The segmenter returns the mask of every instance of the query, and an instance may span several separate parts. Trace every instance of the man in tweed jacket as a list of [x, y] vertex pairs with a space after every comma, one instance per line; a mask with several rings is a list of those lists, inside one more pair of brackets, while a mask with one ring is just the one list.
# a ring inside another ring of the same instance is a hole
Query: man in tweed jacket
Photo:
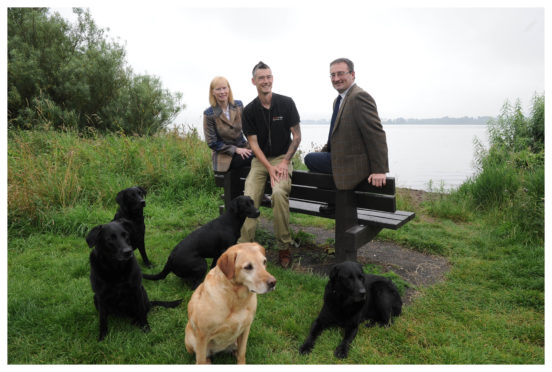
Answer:
[[330, 64], [330, 75], [332, 84], [341, 96], [339, 108], [336, 105], [337, 97], [334, 102], [335, 120], [329, 134], [328, 142], [320, 152], [310, 153], [305, 158], [305, 163], [311, 171], [326, 173], [332, 173], [336, 188], [340, 190], [352, 190], [365, 178], [373, 185], [379, 187], [384, 186], [386, 181], [386, 173], [389, 172], [386, 136], [379, 118], [375, 101], [370, 95], [354, 83], [355, 77], [354, 65], [352, 61], [341, 57]]

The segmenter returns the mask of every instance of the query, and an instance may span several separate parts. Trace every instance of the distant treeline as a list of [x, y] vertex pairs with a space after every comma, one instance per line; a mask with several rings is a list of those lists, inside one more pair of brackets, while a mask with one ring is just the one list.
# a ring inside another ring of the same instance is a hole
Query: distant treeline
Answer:
[[403, 118], [389, 119], [382, 120], [382, 124], [487, 124], [493, 117], [488, 116], [468, 117], [467, 116], [456, 118], [446, 116], [439, 118], [426, 118], [422, 119], [406, 118], [408, 119]]
[[[488, 116], [468, 117], [466, 116], [458, 118], [453, 118], [446, 116], [441, 118], [428, 118], [422, 119], [406, 118], [384, 119], [382, 121], [383, 124], [457, 124], [487, 124], [493, 117]], [[303, 124], [327, 124], [330, 122], [326, 119], [314, 120], [308, 119], [301, 122]]]

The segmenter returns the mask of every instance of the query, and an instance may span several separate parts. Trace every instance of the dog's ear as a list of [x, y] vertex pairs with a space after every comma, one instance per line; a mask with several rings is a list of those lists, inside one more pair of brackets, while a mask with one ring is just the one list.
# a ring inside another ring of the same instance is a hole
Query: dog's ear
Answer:
[[239, 213], [239, 209], [240, 197], [236, 197], [230, 201], [229, 207], [229, 211], [234, 214], [238, 214]]
[[122, 190], [117, 194], [116, 199], [117, 204], [122, 205], [123, 201], [124, 201], [125, 190]]
[[237, 252], [233, 251], [228, 252], [228, 250], [222, 254], [217, 261], [217, 267], [224, 273], [226, 277], [230, 280], [234, 277], [235, 269], [235, 263], [237, 255]]
[[147, 195], [147, 191], [143, 188], [142, 187], [138, 187], [138, 189], [143, 193], [141, 194], [145, 197]]
[[266, 252], [264, 247], [258, 243], [254, 242], [256, 243], [254, 243], [256, 248], [261, 252], [263, 256], [266, 256]]
[[338, 270], [337, 266], [333, 266], [330, 271], [329, 275], [330, 281], [331, 281], [335, 280], [338, 275]]
[[88, 234], [86, 238], [87, 243], [89, 247], [90, 248], [94, 247], [97, 244], [99, 235], [100, 235], [102, 228], [103, 225], [99, 225], [95, 227], [88, 233]]

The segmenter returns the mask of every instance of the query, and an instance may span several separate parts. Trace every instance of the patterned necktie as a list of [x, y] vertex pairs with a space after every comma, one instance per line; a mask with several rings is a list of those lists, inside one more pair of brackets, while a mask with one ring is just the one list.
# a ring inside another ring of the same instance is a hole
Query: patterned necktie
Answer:
[[331, 136], [340, 106], [341, 99], [342, 99], [341, 95], [339, 95], [334, 106], [329, 133], [328, 140], [328, 152], [332, 151], [331, 150]]

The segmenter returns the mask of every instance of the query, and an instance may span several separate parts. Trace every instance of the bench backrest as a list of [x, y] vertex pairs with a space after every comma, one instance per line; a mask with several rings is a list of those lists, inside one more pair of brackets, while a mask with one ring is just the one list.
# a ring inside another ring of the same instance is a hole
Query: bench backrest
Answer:
[[[332, 175], [299, 170], [294, 170], [292, 176], [292, 187], [290, 198], [325, 203], [331, 203], [335, 201], [335, 194], [336, 190]], [[389, 212], [396, 212], [395, 179], [392, 177], [387, 177], [386, 186], [381, 188], [377, 188], [371, 185], [365, 180], [359, 184], [355, 190], [357, 208], [371, 209]], [[243, 193], [245, 179], [249, 171], [249, 167], [245, 167], [230, 172], [222, 173], [215, 173], [215, 181], [217, 186], [226, 188], [231, 188], [232, 195], [225, 195], [225, 199], [234, 197]], [[270, 181], [267, 177], [267, 183], [264, 191], [269, 194], [271, 193]]]

